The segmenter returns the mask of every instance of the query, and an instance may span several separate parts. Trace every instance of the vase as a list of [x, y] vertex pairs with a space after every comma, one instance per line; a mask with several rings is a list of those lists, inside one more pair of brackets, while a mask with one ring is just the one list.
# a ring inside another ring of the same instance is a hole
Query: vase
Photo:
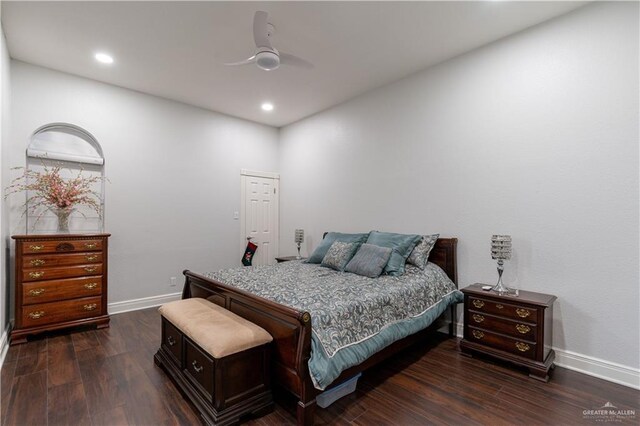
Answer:
[[69, 233], [69, 219], [71, 215], [75, 209], [70, 207], [62, 208], [56, 207], [52, 209], [56, 215], [58, 219], [57, 228], [57, 233]]

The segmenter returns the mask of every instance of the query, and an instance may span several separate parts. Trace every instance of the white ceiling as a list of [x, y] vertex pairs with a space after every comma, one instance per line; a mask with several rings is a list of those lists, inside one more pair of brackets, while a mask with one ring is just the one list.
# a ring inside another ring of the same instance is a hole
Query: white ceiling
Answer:
[[[288, 124], [437, 63], [582, 6], [585, 2], [510, 2], [504, 1], [442, 2], [52, 2], [12, 2], [2, 1], [2, 20], [10, 54], [15, 59], [194, 105], [235, 116], [279, 127]], [[266, 10], [277, 29], [272, 42], [276, 48], [302, 57], [314, 63], [316, 68], [309, 70], [286, 67], [267, 72], [250, 65], [242, 67], [225, 67], [222, 63], [240, 60], [253, 54], [252, 21], [255, 10]], [[97, 63], [92, 56], [96, 51], [107, 51], [115, 57], [115, 63], [110, 66]], [[268, 99], [276, 108], [268, 113], [261, 110], [260, 104]]]

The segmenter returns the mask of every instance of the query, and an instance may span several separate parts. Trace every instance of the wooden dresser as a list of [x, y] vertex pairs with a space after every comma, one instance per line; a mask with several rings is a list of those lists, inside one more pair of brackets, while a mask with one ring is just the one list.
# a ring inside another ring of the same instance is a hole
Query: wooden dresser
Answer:
[[107, 311], [107, 278], [108, 238], [110, 234], [58, 234], [54, 235], [17, 235], [12, 237], [15, 241], [15, 323], [11, 335], [11, 345], [26, 342], [27, 336], [47, 331], [82, 325], [95, 325], [100, 328], [109, 326], [109, 317]]
[[528, 368], [531, 377], [548, 382], [548, 371], [553, 365], [555, 354], [551, 348], [552, 340], [552, 318], [553, 306], [556, 296], [520, 290], [519, 296], [502, 296], [492, 291], [484, 291], [481, 284], [475, 284], [461, 290], [464, 294], [464, 338], [460, 343], [461, 350], [468, 355], [473, 351], [490, 355]]

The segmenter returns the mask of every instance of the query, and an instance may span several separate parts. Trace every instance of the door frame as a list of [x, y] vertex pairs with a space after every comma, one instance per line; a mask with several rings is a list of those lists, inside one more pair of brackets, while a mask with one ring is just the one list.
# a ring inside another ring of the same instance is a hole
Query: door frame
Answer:
[[274, 179], [274, 187], [276, 191], [275, 195], [277, 199], [275, 203], [275, 208], [274, 210], [277, 241], [275, 243], [277, 246], [276, 255], [279, 255], [279, 200], [280, 192], [279, 185], [280, 177], [279, 173], [271, 172], [257, 171], [245, 169], [241, 169], [241, 184], [240, 222], [241, 243], [240, 248], [243, 252], [247, 244], [246, 235], [246, 208], [245, 204], [246, 198], [246, 179], [250, 176], [270, 179]]

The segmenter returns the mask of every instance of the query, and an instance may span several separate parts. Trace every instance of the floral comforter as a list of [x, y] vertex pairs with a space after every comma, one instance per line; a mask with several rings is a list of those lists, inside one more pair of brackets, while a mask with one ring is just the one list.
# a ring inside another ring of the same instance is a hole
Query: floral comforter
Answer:
[[427, 327], [451, 304], [462, 301], [462, 295], [440, 267], [430, 263], [424, 271], [408, 264], [404, 275], [397, 277], [383, 275], [374, 279], [344, 272], [340, 272], [314, 264], [307, 264], [300, 261], [291, 261], [275, 265], [239, 268], [206, 273], [205, 276], [301, 311], [307, 311], [311, 314], [312, 330], [312, 350], [309, 368], [315, 387], [323, 390], [345, 369], [358, 364], [373, 354], [397, 340]]

